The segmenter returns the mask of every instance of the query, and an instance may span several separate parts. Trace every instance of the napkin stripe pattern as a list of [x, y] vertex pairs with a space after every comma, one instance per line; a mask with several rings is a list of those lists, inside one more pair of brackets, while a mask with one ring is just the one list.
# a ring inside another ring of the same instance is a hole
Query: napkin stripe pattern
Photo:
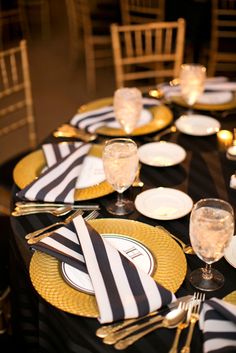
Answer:
[[203, 306], [200, 319], [200, 326], [203, 331], [203, 337], [204, 343], [203, 345], [205, 353], [211, 353], [236, 352], [236, 309], [234, 305], [227, 303], [215, 298], [206, 301]]
[[43, 251], [71, 265], [84, 272], [88, 273], [93, 286], [100, 314], [100, 322], [106, 323], [126, 318], [142, 316], [167, 304], [174, 300], [175, 296], [163, 287], [155, 282], [151, 277], [133, 264], [130, 260], [111, 245], [105, 238], [100, 236], [97, 231], [84, 221], [81, 215], [73, 219], [73, 223], [60, 228], [49, 237], [45, 238], [33, 245], [34, 249]]
[[[71, 120], [70, 123], [72, 125], [85, 130], [91, 133], [93, 133], [100, 127], [116, 120], [115, 118], [113, 106], [107, 106], [98, 109], [83, 113], [76, 114]], [[144, 98], [142, 99], [143, 103], [143, 107], [146, 108], [160, 104], [157, 100], [149, 98]]]
[[73, 203], [74, 201], [74, 194], [76, 182], [80, 172], [84, 158], [85, 158], [91, 146], [90, 144], [80, 143], [78, 145], [67, 148], [66, 158], [60, 158], [64, 153], [59, 149], [57, 145], [44, 146], [44, 151], [48, 151], [49, 149], [54, 152], [49, 162], [50, 166], [45, 172], [41, 174], [37, 180], [35, 180], [17, 194], [17, 196], [23, 199], [43, 201]]

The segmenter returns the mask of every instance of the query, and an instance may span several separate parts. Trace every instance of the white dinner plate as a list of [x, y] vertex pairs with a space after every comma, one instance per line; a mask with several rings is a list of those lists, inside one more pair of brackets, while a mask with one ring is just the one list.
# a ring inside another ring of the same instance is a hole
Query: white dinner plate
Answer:
[[228, 263], [234, 267], [236, 268], [236, 236], [233, 236], [233, 237], [229, 245], [225, 250], [224, 256]]
[[[154, 265], [155, 265], [153, 256], [149, 250], [141, 243], [135, 239], [129, 237], [124, 235], [114, 234], [102, 234], [110, 243], [127, 257], [138, 267], [142, 269], [145, 272], [151, 275], [154, 269]], [[62, 274], [65, 280], [73, 287], [85, 293], [94, 294], [93, 286], [91, 281], [89, 275], [62, 261]]]
[[138, 195], [135, 200], [135, 206], [138, 211], [144, 215], [151, 218], [159, 220], [172, 220], [180, 218], [188, 214], [191, 210], [193, 206], [193, 201], [188, 195], [181, 191], [170, 188], [160, 187], [158, 188], [150, 189], [143, 192]]
[[186, 134], [194, 136], [206, 136], [211, 135], [217, 133], [220, 129], [220, 125], [219, 121], [211, 117], [203, 115], [195, 114], [191, 115], [184, 115], [177, 119], [175, 123], [176, 126], [178, 130]]
[[182, 147], [177, 144], [169, 142], [162, 141], [158, 142], [148, 143], [139, 147], [138, 152], [139, 158], [142, 163], [152, 166], [163, 167], [172, 166], [181, 163], [185, 159], [186, 155], [186, 151]]
[[232, 101], [233, 97], [233, 93], [229, 91], [218, 91], [216, 92], [206, 92], [201, 95], [197, 101], [197, 103], [204, 104], [208, 104], [212, 105], [217, 104], [224, 104], [229, 102]]

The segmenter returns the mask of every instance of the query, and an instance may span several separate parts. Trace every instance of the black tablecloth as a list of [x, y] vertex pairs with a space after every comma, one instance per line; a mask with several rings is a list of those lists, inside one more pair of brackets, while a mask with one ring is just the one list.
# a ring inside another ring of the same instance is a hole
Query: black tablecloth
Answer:
[[[25, 352], [65, 352], [70, 353], [75, 352], [80, 353], [115, 352], [114, 347], [103, 344], [101, 340], [95, 336], [95, 331], [100, 326], [96, 319], [80, 317], [62, 311], [48, 304], [34, 289], [30, 281], [28, 269], [32, 253], [29, 249], [24, 238], [25, 234], [55, 221], [55, 217], [48, 214], [11, 218], [13, 233], [11, 240], [11, 283], [13, 303], [13, 331], [17, 340]], [[229, 181], [236, 168], [236, 162], [226, 159], [225, 151], [219, 149], [216, 135], [201, 137], [189, 136], [179, 132], [166, 136], [165, 139], [180, 144], [187, 152], [187, 157], [181, 164], [173, 167], [159, 168], [143, 165], [141, 171], [141, 177], [145, 185], [142, 190], [138, 188], [131, 188], [126, 193], [133, 198], [140, 192], [147, 189], [162, 186], [178, 189], [186, 192], [196, 203], [200, 198], [211, 197], [221, 198], [230, 202], [235, 210], [236, 202], [236, 190], [229, 188]], [[146, 336], [125, 351], [129, 352], [168, 352], [176, 330], [160, 329]], [[189, 215], [176, 220], [166, 221], [159, 221], [148, 218], [135, 211], [128, 218], [153, 225], [161, 225], [187, 243], [189, 243], [188, 229], [189, 225]], [[207, 293], [207, 297], [215, 296], [221, 298], [236, 289], [235, 269], [223, 258], [213, 265], [225, 275], [225, 285], [218, 291]], [[202, 335], [198, 328], [195, 329], [192, 343], [191, 352], [196, 353], [202, 352]], [[190, 271], [203, 265], [197, 256], [187, 255], [187, 276]], [[236, 123], [235, 114], [220, 119], [222, 129], [227, 129], [232, 131]], [[112, 194], [97, 200], [101, 205], [100, 218], [110, 217], [104, 207], [116, 194]], [[178, 296], [194, 293], [194, 289], [186, 278], [176, 294]], [[145, 143], [145, 137], [134, 138], [138, 144]], [[181, 335], [180, 346], [184, 343], [186, 332]], [[13, 205], [15, 200], [15, 194], [18, 189], [14, 185], [13, 192]], [[176, 112], [176, 118], [180, 112]]]

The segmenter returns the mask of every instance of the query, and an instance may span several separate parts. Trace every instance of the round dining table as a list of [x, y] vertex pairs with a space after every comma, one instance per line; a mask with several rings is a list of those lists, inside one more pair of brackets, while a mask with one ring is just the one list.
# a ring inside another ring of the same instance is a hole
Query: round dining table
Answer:
[[[51, 304], [40, 295], [33, 286], [29, 273], [29, 268], [33, 252], [25, 240], [25, 234], [57, 221], [57, 217], [46, 213], [36, 214], [18, 217], [11, 217], [12, 234], [10, 241], [10, 281], [12, 300], [12, 327], [14, 336], [19, 347], [19, 352], [78, 353], [113, 353], [117, 351], [112, 345], [104, 344], [102, 340], [96, 336], [96, 330], [101, 326], [97, 318], [91, 318], [78, 315], [62, 310]], [[204, 136], [196, 136], [183, 133], [178, 130], [162, 137], [163, 140], [178, 144], [186, 151], [186, 156], [181, 163], [166, 167], [158, 167], [141, 163], [140, 177], [144, 184], [142, 187], [130, 187], [124, 194], [134, 200], [141, 192], [154, 188], [165, 187], [179, 190], [189, 195], [194, 203], [203, 198], [219, 198], [228, 201], [236, 209], [236, 189], [230, 188], [230, 178], [236, 171], [236, 161], [227, 158], [224, 144], [215, 133]], [[123, 351], [131, 352], [167, 353], [174, 339], [175, 329], [160, 328], [147, 335]], [[124, 218], [137, 221], [153, 226], [161, 226], [187, 244], [190, 244], [189, 233], [189, 213], [177, 219], [165, 220], [159, 220], [144, 215], [136, 210]], [[223, 256], [219, 261], [212, 265], [225, 276], [225, 283], [221, 289], [211, 292], [205, 292], [207, 298], [216, 297], [221, 299], [236, 290], [236, 270]], [[185, 254], [187, 265], [186, 276], [175, 293], [176, 297], [192, 294], [196, 291], [191, 285], [188, 278], [191, 271], [204, 265], [197, 255]], [[220, 129], [232, 131], [236, 123], [235, 113], [223, 114], [225, 112], [199, 110], [197, 114], [214, 116], [220, 123]], [[110, 218], [121, 218], [110, 215], [105, 208], [111, 199], [116, 197], [115, 192], [89, 201], [100, 204], [99, 219]], [[203, 336], [197, 324], [193, 336], [191, 347], [191, 353], [201, 353], [203, 349]], [[139, 146], [146, 144], [155, 133], [132, 136]], [[170, 103], [167, 107], [172, 111], [175, 121], [186, 109]], [[184, 345], [188, 331], [186, 328], [180, 336], [179, 349]], [[12, 191], [12, 209], [17, 199], [16, 194], [19, 189], [15, 184]], [[45, 142], [57, 142], [62, 141], [50, 134]], [[101, 142], [110, 137], [100, 135], [94, 143]], [[178, 260], [174, 266], [178, 267]], [[178, 268], [173, 269], [178, 272]]]

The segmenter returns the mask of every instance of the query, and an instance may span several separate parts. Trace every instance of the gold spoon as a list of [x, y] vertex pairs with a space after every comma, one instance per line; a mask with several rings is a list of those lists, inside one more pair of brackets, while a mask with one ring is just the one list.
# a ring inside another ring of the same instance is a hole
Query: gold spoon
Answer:
[[57, 128], [57, 129], [53, 134], [54, 137], [59, 137], [78, 138], [85, 142], [88, 142], [93, 141], [98, 137], [96, 136], [98, 135], [89, 133], [81, 129], [79, 129], [71, 125], [67, 124], [64, 124]]
[[[186, 314], [186, 310], [180, 309], [179, 307], [169, 312], [164, 318], [161, 323], [159, 323], [153, 326], [149, 327], [145, 330], [136, 334], [130, 336], [117, 342], [114, 347], [119, 350], [125, 349], [126, 348], [147, 334], [159, 328], [165, 327], [166, 328], [173, 328], [177, 327], [180, 322], [184, 319]], [[139, 325], [139, 326], [138, 330], [142, 329], [143, 326], [144, 328], [144, 325]]]
[[144, 182], [140, 179], [140, 176], [141, 164], [139, 164], [137, 172], [135, 178], [134, 182], [132, 184], [133, 187], [142, 187], [144, 186]]

